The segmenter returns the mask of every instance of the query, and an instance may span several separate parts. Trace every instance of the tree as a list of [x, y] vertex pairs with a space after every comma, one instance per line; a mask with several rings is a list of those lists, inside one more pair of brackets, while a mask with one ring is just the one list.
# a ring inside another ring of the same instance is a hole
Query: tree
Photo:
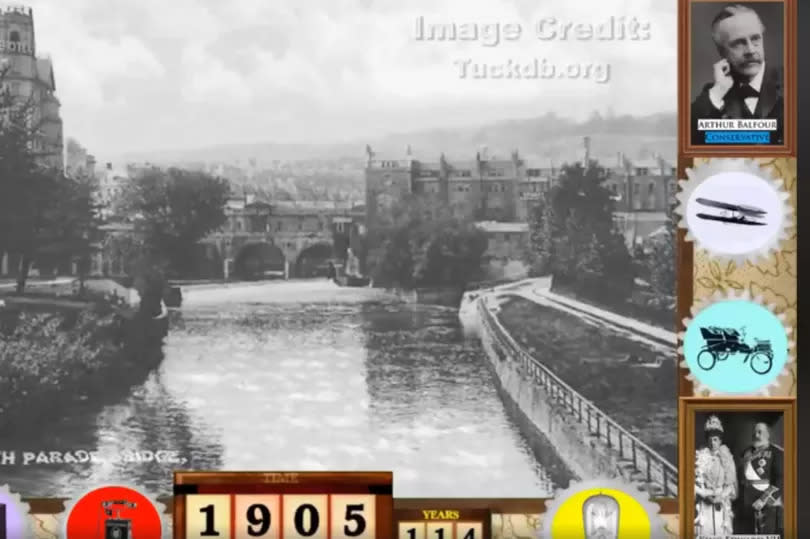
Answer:
[[230, 193], [230, 186], [227, 181], [200, 171], [189, 171], [173, 168], [166, 170], [153, 167], [138, 171], [125, 188], [120, 207], [134, 220], [138, 232], [143, 238], [145, 255], [156, 263], [175, 275], [184, 275], [193, 270], [195, 245], [203, 238], [223, 225], [226, 221], [225, 206]]
[[382, 215], [372, 231], [368, 232], [367, 243], [369, 247], [367, 260], [376, 282], [408, 288], [423, 286], [463, 285], [479, 277], [484, 254], [488, 243], [486, 234], [474, 226], [472, 221], [454, 218], [446, 207], [435, 201], [416, 196], [412, 196], [400, 201]]
[[389, 235], [380, 239], [381, 243], [369, 251], [367, 265], [375, 282], [387, 285], [399, 286], [405, 288], [410, 288], [414, 286], [413, 271], [415, 266], [412, 242], [407, 228], [401, 227], [389, 231]]
[[464, 285], [480, 277], [483, 257], [488, 247], [488, 239], [485, 232], [477, 228], [470, 222], [452, 219], [445, 219], [430, 226], [430, 234], [417, 254], [417, 261], [414, 271], [414, 280], [418, 283], [444, 285], [455, 284]]
[[92, 185], [80, 179], [68, 178], [61, 174], [47, 176], [46, 184], [49, 191], [48, 204], [43, 210], [43, 218], [35, 235], [32, 247], [32, 257], [38, 266], [55, 268], [76, 263], [82, 287], [89, 271], [90, 257], [96, 250], [100, 240], [98, 208], [94, 200], [94, 189]]
[[14, 211], [4, 213], [4, 241], [5, 251], [20, 256], [20, 264], [17, 276], [17, 293], [23, 293], [31, 268], [35, 264], [42, 269], [61, 269], [76, 262], [83, 280], [89, 268], [89, 258], [98, 239], [97, 214], [90, 187], [52, 170], [41, 169], [34, 172], [27, 179], [26, 185], [13, 190], [15, 203]]
[[11, 94], [3, 83], [8, 67], [0, 68], [0, 109], [2, 113], [0, 120], [0, 251], [19, 256], [20, 262], [17, 277], [17, 292], [23, 294], [32, 265], [36, 263], [44, 266], [77, 261], [83, 268], [95, 240], [96, 221], [90, 186], [66, 178], [62, 172], [39, 164], [32, 150], [37, 134], [38, 125], [34, 122], [35, 103], [32, 98], [23, 98]]
[[607, 178], [607, 172], [592, 161], [587, 168], [579, 164], [563, 166], [558, 181], [549, 192], [545, 201], [538, 201], [530, 213], [530, 252], [526, 258], [533, 270], [552, 274], [555, 287], [570, 287], [575, 291], [602, 301], [623, 301], [631, 293], [635, 274], [632, 259], [625, 244], [623, 236], [616, 228], [613, 221], [614, 203], [603, 183]]
[[528, 247], [525, 252], [525, 261], [529, 268], [530, 276], [535, 277], [547, 275], [551, 263], [553, 251], [553, 244], [551, 238], [551, 206], [543, 199], [539, 199], [532, 202], [528, 212], [529, 230], [529, 236]]
[[646, 262], [650, 285], [656, 293], [667, 298], [675, 296], [676, 276], [676, 251], [676, 228], [674, 222], [670, 217], [664, 228], [664, 233], [652, 239]]
[[37, 172], [37, 167], [29, 146], [31, 135], [27, 122], [29, 110], [28, 104], [20, 102], [5, 85], [5, 76], [9, 68], [7, 64], [0, 66], [0, 110], [2, 114], [0, 121], [0, 250], [11, 252], [19, 242], [14, 224], [24, 214], [32, 199], [29, 187], [34, 187], [32, 182]]

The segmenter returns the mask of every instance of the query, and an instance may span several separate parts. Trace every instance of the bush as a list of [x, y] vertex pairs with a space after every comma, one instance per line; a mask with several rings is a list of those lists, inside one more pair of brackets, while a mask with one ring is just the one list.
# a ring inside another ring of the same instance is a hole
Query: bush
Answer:
[[81, 312], [74, 315], [54, 314], [21, 314], [14, 328], [7, 334], [0, 334], [0, 413], [4, 414], [23, 407], [29, 409], [41, 402], [53, 407], [53, 398], [60, 395], [71, 394], [74, 387], [78, 390], [88, 377], [103, 374], [117, 350], [118, 322], [113, 315], [100, 316], [90, 312]]

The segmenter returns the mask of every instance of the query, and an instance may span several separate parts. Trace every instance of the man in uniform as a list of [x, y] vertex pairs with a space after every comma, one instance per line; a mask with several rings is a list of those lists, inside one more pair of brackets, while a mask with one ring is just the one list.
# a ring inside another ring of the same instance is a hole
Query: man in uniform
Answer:
[[740, 483], [740, 493], [737, 525], [734, 534], [782, 535], [783, 520], [782, 515], [783, 470], [784, 454], [783, 449], [771, 443], [769, 427], [764, 423], [759, 423], [754, 426], [753, 445], [745, 450], [741, 458]]

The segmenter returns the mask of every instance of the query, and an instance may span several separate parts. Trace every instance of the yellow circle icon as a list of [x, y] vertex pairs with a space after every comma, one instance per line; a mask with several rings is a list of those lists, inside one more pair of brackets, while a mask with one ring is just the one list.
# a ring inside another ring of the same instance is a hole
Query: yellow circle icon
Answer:
[[551, 538], [556, 539], [586, 539], [586, 531], [601, 528], [609, 528], [620, 539], [651, 539], [651, 525], [650, 518], [645, 508], [632, 497], [618, 490], [591, 488], [576, 493], [560, 505], [554, 516], [551, 525]]

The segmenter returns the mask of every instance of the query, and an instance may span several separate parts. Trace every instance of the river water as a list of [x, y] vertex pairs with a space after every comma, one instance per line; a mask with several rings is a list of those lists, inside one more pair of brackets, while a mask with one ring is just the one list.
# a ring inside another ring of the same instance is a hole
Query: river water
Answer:
[[[243, 470], [394, 470], [394, 495], [402, 497], [544, 497], [551, 491], [553, 475], [536, 458], [498, 394], [479, 343], [463, 339], [456, 308], [402, 304], [371, 289], [347, 289], [322, 281], [274, 283], [227, 288], [199, 288], [185, 291], [184, 308], [174, 313], [162, 366], [127, 394], [101, 406], [94, 402], [81, 409], [65, 411], [62, 423], [25, 440], [3, 441], [3, 447], [15, 449], [16, 461], [0, 467], [0, 481], [29, 496], [69, 497], [103, 484], [127, 484], [154, 494], [170, 494], [172, 469]], [[98, 453], [93, 463], [24, 463], [25, 452], [60, 451], [81, 458], [84, 450]], [[181, 463], [132, 462], [135, 450], [144, 459], [150, 450]]]

